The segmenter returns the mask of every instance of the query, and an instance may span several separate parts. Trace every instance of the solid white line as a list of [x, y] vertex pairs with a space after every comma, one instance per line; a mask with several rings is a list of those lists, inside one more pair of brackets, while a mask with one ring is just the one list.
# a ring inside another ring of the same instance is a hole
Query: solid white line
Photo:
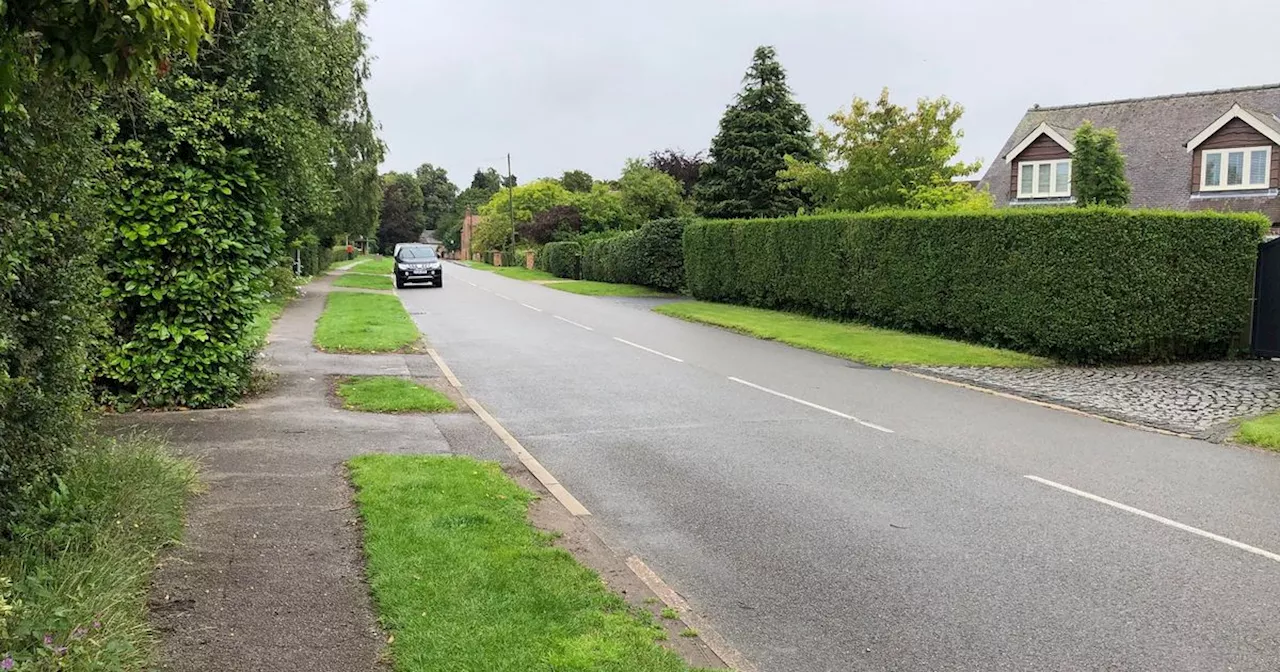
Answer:
[[844, 419], [850, 420], [860, 425], [886, 433], [894, 433], [893, 430], [868, 422], [859, 419], [851, 415], [780, 392], [731, 376], [730, 380], [767, 393], [831, 414]]
[[528, 304], [522, 303], [521, 304], [522, 306], [535, 311], [538, 312], [543, 312], [542, 309], [533, 306]]
[[554, 318], [570, 324], [577, 327], [590, 331], [594, 331], [593, 328], [568, 319], [557, 315], [553, 315]]
[[495, 294], [498, 298], [506, 300], [511, 300], [510, 297], [506, 296], [502, 294]]
[[615, 336], [614, 339], [620, 342], [645, 351], [668, 359], [682, 364], [684, 360], [663, 353], [632, 342], [626, 340]]
[[1200, 536], [1275, 561], [1280, 563], [1280, 555], [1225, 537], [1166, 518], [1152, 513], [1036, 476], [1032, 475], [1023, 475], [1028, 479], [1056, 489], [1128, 512], [1192, 534]]

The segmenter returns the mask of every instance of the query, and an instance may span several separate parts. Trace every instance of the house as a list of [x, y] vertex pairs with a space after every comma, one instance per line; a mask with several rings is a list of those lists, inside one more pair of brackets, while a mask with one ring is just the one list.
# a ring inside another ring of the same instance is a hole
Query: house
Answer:
[[1264, 213], [1274, 224], [1280, 223], [1280, 117], [1280, 84], [1055, 107], [1034, 107], [1029, 109], [981, 180], [981, 187], [989, 189], [998, 207], [1074, 203], [1071, 186], [1074, 130], [1087, 120], [1097, 128], [1115, 128], [1132, 190], [1131, 206], [1183, 210], [1254, 211]]

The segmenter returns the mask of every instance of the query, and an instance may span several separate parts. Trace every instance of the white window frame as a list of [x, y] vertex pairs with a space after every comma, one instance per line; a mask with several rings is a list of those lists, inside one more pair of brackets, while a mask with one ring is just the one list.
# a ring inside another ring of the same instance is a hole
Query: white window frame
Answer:
[[[1255, 146], [1218, 149], [1209, 149], [1201, 150], [1201, 167], [1199, 179], [1200, 191], [1232, 191], [1269, 189], [1271, 182], [1271, 172], [1272, 146]], [[1227, 155], [1236, 152], [1243, 152], [1245, 156], [1242, 184], [1238, 185], [1227, 185]], [[1251, 184], [1252, 171], [1251, 152], [1263, 150], [1267, 151], [1264, 178], [1261, 184]], [[1220, 165], [1219, 185], [1210, 185], [1206, 184], [1208, 159], [1209, 154], [1221, 154]]]
[[[1070, 181], [1073, 174], [1072, 158], [1045, 161], [1022, 161], [1017, 164], [1017, 199], [1032, 199], [1063, 198], [1071, 196], [1071, 188]], [[1039, 193], [1037, 189], [1041, 170], [1048, 170], [1050, 174], [1050, 189], [1048, 193]], [[1022, 171], [1025, 166], [1033, 166], [1031, 192], [1023, 191]], [[1058, 185], [1057, 166], [1064, 163], [1068, 165], [1068, 185]]]

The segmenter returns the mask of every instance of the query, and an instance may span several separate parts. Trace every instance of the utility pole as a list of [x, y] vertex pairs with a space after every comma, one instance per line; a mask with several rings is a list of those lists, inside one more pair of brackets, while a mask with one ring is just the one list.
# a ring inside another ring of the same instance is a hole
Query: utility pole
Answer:
[[511, 239], [511, 254], [515, 253], [516, 234], [515, 227], [514, 211], [513, 192], [513, 183], [511, 165], [511, 156], [509, 152], [507, 156], [508, 170], [507, 183], [509, 198], [509, 217], [512, 230]]

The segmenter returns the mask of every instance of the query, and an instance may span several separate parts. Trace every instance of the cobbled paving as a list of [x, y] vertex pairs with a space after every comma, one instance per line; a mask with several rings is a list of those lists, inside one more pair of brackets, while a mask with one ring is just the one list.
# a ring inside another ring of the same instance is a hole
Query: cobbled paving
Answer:
[[1085, 368], [1081, 367], [1056, 367], [1036, 369], [1019, 369], [952, 367], [919, 367], [915, 371], [1070, 407], [1109, 417], [1178, 432], [1203, 435], [1234, 418], [1262, 414], [1280, 409], [1280, 361], [1242, 360], [1166, 365]]

